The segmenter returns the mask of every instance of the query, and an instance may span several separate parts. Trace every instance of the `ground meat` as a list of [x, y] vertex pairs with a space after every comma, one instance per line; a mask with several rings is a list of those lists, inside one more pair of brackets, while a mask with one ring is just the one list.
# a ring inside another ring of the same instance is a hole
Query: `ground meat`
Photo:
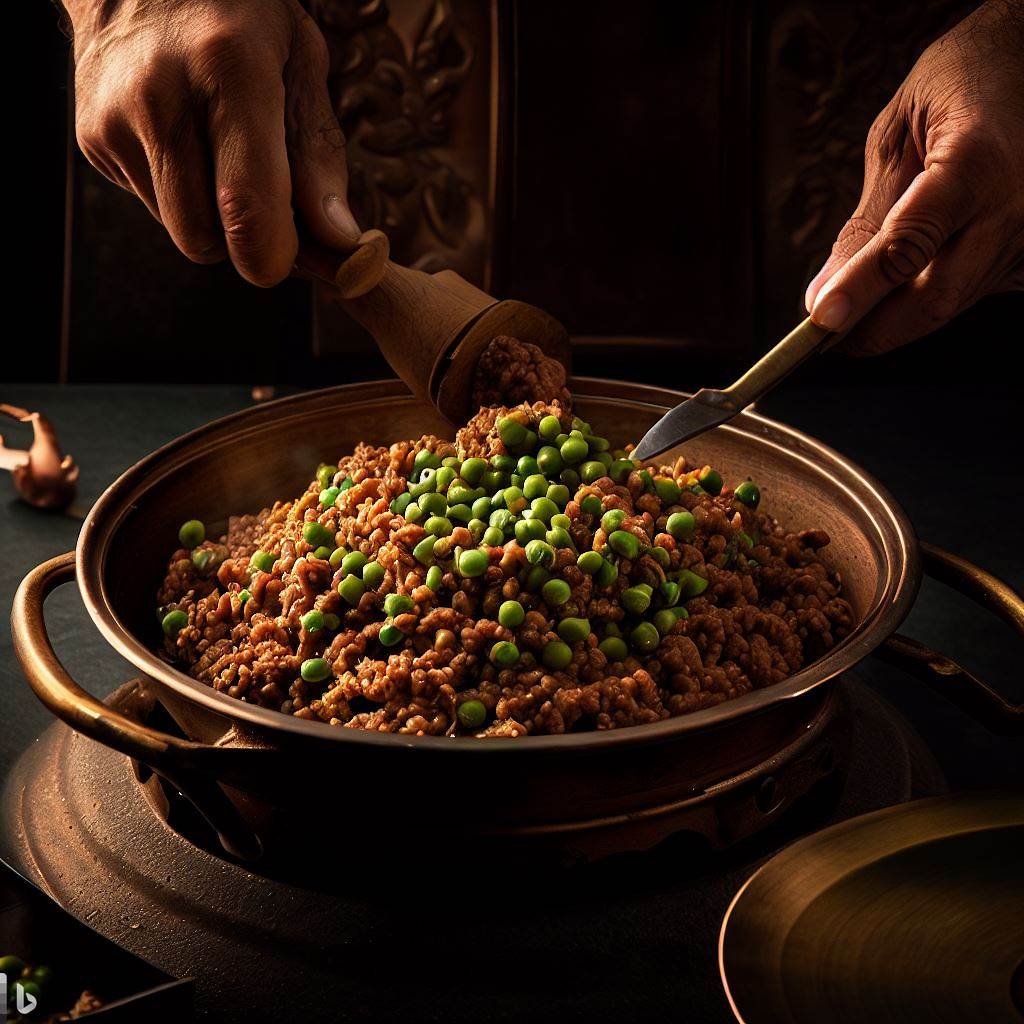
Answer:
[[[198, 680], [237, 699], [334, 726], [419, 735], [519, 736], [632, 726], [698, 710], [781, 681], [835, 645], [855, 624], [839, 578], [817, 554], [830, 540], [821, 528], [789, 532], [762, 509], [748, 507], [728, 488], [713, 496], [698, 485], [704, 465], [634, 463], [573, 417], [563, 373], [534, 346], [499, 337], [481, 360], [476, 397], [495, 404], [499, 392], [512, 399], [485, 407], [450, 441], [429, 435], [383, 448], [361, 444], [334, 467], [321, 467], [302, 495], [253, 515], [232, 517], [224, 536], [172, 554], [157, 600], [167, 633], [163, 654]], [[538, 474], [542, 446], [559, 453], [570, 440], [586, 443], [585, 461], [567, 462]], [[418, 506], [423, 480], [449, 510], [442, 516]], [[502, 625], [501, 606], [518, 601], [522, 622]], [[586, 551], [601, 554], [604, 575], [577, 563]], [[539, 525], [522, 514], [529, 503], [548, 503]], [[568, 618], [586, 622], [586, 635], [565, 632]], [[489, 459], [486, 471], [478, 464], [461, 479], [464, 460]], [[460, 558], [467, 550], [479, 559], [472, 572]], [[517, 655], [509, 665], [498, 654], [511, 644]], [[534, 540], [548, 549], [538, 562], [531, 555]], [[472, 701], [483, 723], [463, 715]], [[640, 592], [648, 594], [649, 609], [636, 610]], [[692, 515], [690, 531], [670, 528]]]

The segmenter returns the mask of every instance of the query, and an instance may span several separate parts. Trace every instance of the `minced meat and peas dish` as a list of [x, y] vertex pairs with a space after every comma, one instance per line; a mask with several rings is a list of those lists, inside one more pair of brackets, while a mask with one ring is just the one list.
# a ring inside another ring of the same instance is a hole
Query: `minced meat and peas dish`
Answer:
[[562, 368], [543, 357], [535, 346], [498, 338], [482, 359], [474, 396], [493, 404], [509, 395], [513, 404], [484, 405], [451, 442], [431, 435], [381, 448], [362, 443], [336, 465], [321, 465], [302, 495], [252, 515], [232, 516], [225, 535], [212, 541], [199, 521], [185, 523], [158, 597], [167, 658], [198, 680], [243, 701], [336, 726], [408, 734], [516, 737], [638, 725], [709, 707], [784, 679], [831, 648], [853, 627], [853, 613], [836, 574], [817, 555], [830, 539], [820, 528], [791, 533], [761, 508], [759, 486], [750, 479], [727, 484], [710, 465], [638, 463], [572, 414]]

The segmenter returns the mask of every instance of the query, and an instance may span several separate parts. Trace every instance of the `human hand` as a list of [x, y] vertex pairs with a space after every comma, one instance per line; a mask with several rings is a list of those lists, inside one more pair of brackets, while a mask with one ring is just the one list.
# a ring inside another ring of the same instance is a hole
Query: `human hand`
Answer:
[[932, 332], [985, 295], [1024, 288], [1024, 1], [990, 0], [927, 49], [869, 131], [865, 153], [865, 180], [859, 205], [838, 236], [829, 259], [807, 288], [806, 305], [816, 324], [845, 334], [842, 347], [855, 354], [880, 354]]
[[74, 30], [77, 139], [89, 162], [113, 182], [135, 193], [167, 230], [179, 249], [196, 263], [213, 263], [228, 255], [244, 278], [260, 286], [274, 285], [290, 273], [298, 246], [293, 209], [315, 239], [333, 248], [352, 249], [360, 233], [347, 204], [346, 146], [326, 89], [328, 50], [319, 29], [295, 0], [65, 0]]

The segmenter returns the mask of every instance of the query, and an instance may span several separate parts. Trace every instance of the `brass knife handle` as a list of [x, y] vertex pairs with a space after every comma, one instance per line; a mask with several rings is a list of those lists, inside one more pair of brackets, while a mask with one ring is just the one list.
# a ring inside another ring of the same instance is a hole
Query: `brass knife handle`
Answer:
[[729, 405], [738, 411], [750, 405], [774, 388], [785, 377], [812, 355], [827, 348], [834, 333], [813, 323], [808, 317], [762, 357], [723, 393], [729, 397]]

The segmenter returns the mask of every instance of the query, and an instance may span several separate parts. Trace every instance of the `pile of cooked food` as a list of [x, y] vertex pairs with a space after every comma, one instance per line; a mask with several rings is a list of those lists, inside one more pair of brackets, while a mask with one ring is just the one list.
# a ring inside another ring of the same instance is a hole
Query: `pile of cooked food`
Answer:
[[752, 480], [725, 481], [711, 465], [638, 463], [571, 412], [562, 368], [547, 367], [534, 345], [498, 338], [481, 361], [488, 382], [473, 393], [495, 402], [494, 385], [507, 378], [515, 404], [484, 406], [450, 441], [431, 435], [378, 448], [362, 443], [335, 465], [320, 465], [302, 495], [259, 512], [230, 518], [225, 535], [208, 540], [203, 522], [185, 522], [158, 597], [166, 657], [198, 680], [237, 699], [331, 725], [405, 734], [513, 737], [634, 726], [692, 712], [781, 681], [835, 645], [855, 623], [838, 575], [818, 557], [830, 538], [820, 528], [791, 533], [762, 508], [759, 486]]

